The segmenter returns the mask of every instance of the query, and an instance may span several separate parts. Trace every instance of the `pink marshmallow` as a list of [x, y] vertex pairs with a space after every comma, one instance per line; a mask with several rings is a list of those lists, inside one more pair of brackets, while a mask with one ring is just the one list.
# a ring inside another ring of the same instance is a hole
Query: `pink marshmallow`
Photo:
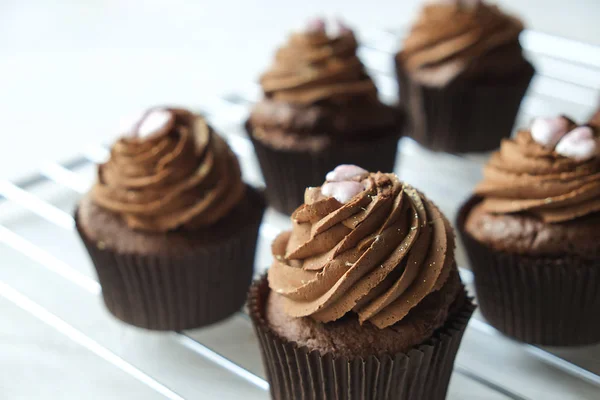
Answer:
[[308, 33], [324, 33], [326, 30], [326, 25], [324, 19], [320, 18], [316, 18], [311, 20], [306, 24], [305, 28], [305, 32]]
[[353, 178], [362, 176], [368, 174], [368, 171], [364, 170], [364, 169], [354, 165], [343, 164], [336, 167], [333, 171], [329, 172], [326, 176], [326, 181], [330, 182], [334, 182], [347, 181]]
[[597, 155], [598, 155], [598, 143], [591, 128], [587, 126], [582, 126], [574, 129], [566, 134], [558, 143], [555, 150], [558, 154], [580, 161], [587, 160]]
[[341, 203], [345, 204], [356, 195], [364, 190], [364, 186], [362, 183], [354, 181], [344, 181], [340, 182], [328, 182], [323, 185], [321, 189], [322, 194], [329, 197], [333, 197]]
[[554, 118], [536, 118], [533, 123], [530, 130], [532, 138], [538, 143], [546, 147], [551, 148], [555, 146], [567, 132], [568, 128], [568, 122], [565, 118], [559, 117]]
[[352, 30], [340, 19], [331, 20], [327, 21], [322, 18], [316, 18], [309, 21], [306, 25], [304, 29], [304, 33], [326, 33], [329, 38], [334, 39], [343, 35], [352, 33]]

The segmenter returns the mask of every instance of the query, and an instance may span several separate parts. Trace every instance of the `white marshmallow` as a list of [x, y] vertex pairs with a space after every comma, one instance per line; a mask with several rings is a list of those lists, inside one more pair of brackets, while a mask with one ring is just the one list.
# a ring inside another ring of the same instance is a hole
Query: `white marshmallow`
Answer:
[[155, 134], [159, 133], [168, 126], [171, 122], [173, 118], [172, 114], [169, 110], [163, 109], [155, 109], [145, 116], [144, 120], [141, 123], [138, 128], [137, 137], [142, 138], [146, 138]]
[[166, 109], [154, 109], [150, 111], [143, 111], [132, 114], [123, 118], [119, 121], [119, 132], [122, 137], [145, 139], [155, 134], [159, 133], [169, 125], [174, 117], [170, 111]]
[[554, 118], [536, 118], [531, 127], [531, 136], [536, 142], [546, 147], [551, 148], [555, 146], [567, 132], [568, 126], [568, 122], [565, 118], [559, 117]]
[[326, 181], [331, 182], [337, 182], [350, 180], [353, 178], [362, 176], [368, 174], [368, 171], [355, 165], [343, 164], [336, 167], [333, 171], [329, 172], [326, 176]]
[[364, 190], [364, 186], [362, 183], [354, 181], [344, 181], [340, 182], [328, 182], [323, 185], [321, 189], [322, 194], [329, 197], [333, 197], [341, 203], [345, 204], [356, 195]]
[[467, 8], [473, 8], [480, 4], [482, 0], [427, 0], [425, 4], [430, 4], [451, 5], [455, 5]]
[[555, 151], [559, 154], [580, 161], [584, 161], [596, 156], [599, 152], [597, 139], [594, 137], [593, 130], [587, 126], [581, 126], [583, 127], [578, 127], [567, 133], [556, 146]]
[[329, 38], [334, 39], [344, 34], [352, 33], [352, 31], [341, 19], [323, 18], [315, 18], [308, 21], [303, 30], [306, 33], [326, 33]]
[[137, 135], [135, 128], [139, 122], [144, 116], [146, 112], [145, 110], [142, 110], [123, 117], [119, 120], [118, 127], [118, 132], [120, 136], [127, 137], [136, 137]]

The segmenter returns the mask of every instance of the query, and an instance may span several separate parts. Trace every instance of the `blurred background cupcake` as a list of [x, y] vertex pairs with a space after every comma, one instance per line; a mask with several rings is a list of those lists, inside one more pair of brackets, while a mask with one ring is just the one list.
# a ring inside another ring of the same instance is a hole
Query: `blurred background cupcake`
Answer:
[[453, 152], [476, 152], [494, 150], [502, 137], [510, 136], [520, 104], [535, 70], [524, 57], [519, 41], [519, 35], [523, 28], [522, 22], [516, 18], [505, 14], [496, 7], [479, 0], [465, 0], [443, 1], [429, 1], [413, 25], [395, 59], [400, 93], [400, 103], [408, 113], [410, 125], [407, 134], [429, 149]]
[[222, 138], [217, 135], [201, 116], [182, 109], [156, 108], [146, 112], [123, 132], [123, 137], [113, 144], [109, 161], [99, 166], [97, 180], [89, 194], [82, 199], [76, 213], [77, 228], [96, 268], [106, 306], [118, 318], [137, 327], [160, 330], [178, 330], [198, 327], [224, 318], [239, 310], [243, 303], [252, 278], [255, 248], [259, 226], [265, 206], [261, 195], [243, 183], [237, 159]]
[[274, 261], [266, 277], [254, 283], [249, 296], [249, 311], [259, 338], [272, 396], [276, 399], [382, 398], [397, 399], [441, 399], [445, 397], [455, 358], [465, 328], [474, 308], [464, 291], [454, 258], [454, 234], [449, 223], [433, 203], [412, 187], [403, 183], [393, 174], [368, 172], [356, 166], [344, 165], [327, 174], [327, 182], [321, 186], [306, 189], [305, 203], [292, 214], [292, 230], [278, 235], [272, 246]]
[[317, 19], [310, 22], [303, 31], [292, 34], [286, 44], [278, 50], [272, 66], [259, 80], [265, 96], [253, 109], [247, 123], [247, 129], [254, 145], [267, 186], [266, 193], [270, 204], [279, 211], [289, 214], [302, 203], [303, 194], [306, 187], [318, 185], [325, 174], [339, 164], [349, 163], [362, 165], [371, 170], [391, 171], [394, 167], [400, 130], [399, 118], [392, 108], [382, 103], [378, 98], [377, 88], [356, 55], [357, 41], [352, 31], [340, 21], [326, 24], [324, 20]]
[[520, 131], [514, 139], [503, 141], [499, 152], [493, 154], [484, 171], [484, 180], [475, 188], [475, 195], [462, 207], [458, 222], [473, 269], [478, 298], [482, 313], [491, 324], [504, 333], [516, 339], [530, 343], [558, 346], [584, 345], [600, 342], [600, 325], [597, 318], [600, 313], [600, 188], [600, 147], [597, 127], [579, 126], [566, 117], [536, 119], [530, 129]]

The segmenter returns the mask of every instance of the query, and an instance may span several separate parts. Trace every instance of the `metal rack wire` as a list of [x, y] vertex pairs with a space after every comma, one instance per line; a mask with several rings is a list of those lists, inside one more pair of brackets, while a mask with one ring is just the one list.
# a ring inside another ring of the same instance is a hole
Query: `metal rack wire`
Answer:
[[[525, 49], [536, 65], [539, 74], [523, 104], [519, 119], [522, 123], [533, 115], [567, 112], [580, 119], [587, 117], [594, 108], [600, 84], [600, 48], [528, 31], [522, 38]], [[55, 190], [65, 190], [77, 195], [85, 193], [91, 185], [91, 177], [80, 172], [107, 158], [106, 147], [96, 146], [83, 151], [82, 155], [65, 162], [44, 164], [37, 175], [18, 182], [0, 181], [0, 206], [3, 200], [13, 203], [22, 211], [36, 216], [50, 223], [51, 229], [75, 236], [73, 216], [36, 192], [38, 188], [49, 185]], [[0, 280], [0, 295], [54, 328], [74, 341], [169, 399], [184, 399], [177, 391], [101, 344], [7, 283]], [[262, 185], [262, 180], [248, 140], [239, 128], [249, 104], [256, 100], [259, 92], [255, 83], [237, 92], [227, 94], [199, 107], [226, 137], [241, 160], [246, 180], [255, 185]], [[84, 291], [88, 295], [99, 297], [101, 289], [97, 281], [57, 255], [19, 233], [17, 229], [0, 224], [0, 242]], [[175, 332], [169, 335], [171, 340], [261, 390], [267, 392], [269, 386], [260, 371], [260, 361], [256, 354], [248, 361], [238, 362], [236, 356], [205, 343], [192, 332]], [[378, 83], [384, 98], [394, 102], [396, 90], [392, 75], [391, 55], [399, 42], [402, 32], [380, 31], [365, 35], [361, 56]], [[546, 349], [528, 345], [518, 345], [522, 352], [596, 388], [600, 394], [600, 348], [594, 348], [593, 360], [599, 368], [588, 368]], [[400, 157], [406, 165], [411, 160], [430, 157], [464, 171], [467, 181], [462, 183], [462, 188], [467, 188], [480, 169], [482, 158], [466, 155], [437, 155], [425, 151], [409, 140], [403, 139], [399, 146]], [[454, 373], [484, 386], [491, 391], [511, 400], [533, 398], [531, 392], [523, 395], [519, 387], [513, 387], [499, 379], [482, 373], [475, 367], [459, 359]], [[285, 226], [284, 219], [271, 212], [261, 227], [261, 240], [267, 244]], [[468, 330], [495, 343], [508, 342], [483, 320], [476, 318], [470, 324]], [[240, 311], [235, 317], [250, 332], [250, 325], [244, 312]], [[473, 281], [469, 269], [462, 268], [461, 274], [467, 283]], [[449, 196], [448, 203], [455, 206], [460, 198]], [[400, 171], [410, 176], [410, 167]]]

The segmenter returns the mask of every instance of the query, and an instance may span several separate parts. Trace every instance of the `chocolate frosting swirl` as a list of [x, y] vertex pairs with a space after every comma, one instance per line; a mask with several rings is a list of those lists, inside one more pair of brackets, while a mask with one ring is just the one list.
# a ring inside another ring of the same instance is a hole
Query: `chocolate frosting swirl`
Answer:
[[92, 190], [92, 200], [100, 206], [121, 216], [131, 228], [145, 231], [164, 232], [182, 227], [191, 229], [211, 225], [226, 215], [243, 197], [245, 189], [237, 159], [223, 139], [217, 135], [202, 117], [181, 109], [154, 109], [149, 111], [136, 123], [128, 134], [117, 141], [112, 147], [110, 159], [98, 167], [98, 180]]
[[[397, 59], [416, 81], [432, 86], [444, 86], [460, 74], [468, 72], [473, 74], [484, 70], [488, 73], [507, 71], [513, 71], [524, 65], [525, 61], [522, 56], [518, 37], [523, 28], [521, 21], [500, 11], [497, 6], [488, 5], [478, 1], [466, 6], [461, 0], [453, 3], [430, 4], [425, 6], [404, 42], [402, 51], [398, 54]], [[488, 60], [484, 56], [493, 55], [497, 50], [498, 56]]]
[[379, 101], [376, 87], [357, 56], [357, 42], [353, 32], [340, 21], [329, 25], [322, 19], [312, 20], [304, 31], [291, 35], [289, 41], [277, 52], [273, 65], [260, 79], [265, 97], [253, 107], [248, 124], [254, 138], [273, 148], [317, 152], [332, 146], [333, 142], [394, 134], [398, 134], [400, 119], [397, 110]]
[[[570, 220], [600, 211], [600, 159], [597, 155], [584, 160], [565, 156], [558, 154], [554, 146], [549, 147], [535, 141], [530, 130], [522, 130], [512, 139], [503, 140], [500, 150], [493, 155], [484, 169], [484, 179], [475, 189], [476, 194], [483, 197], [482, 207], [485, 211], [498, 214], [526, 212], [538, 216], [543, 222], [556, 223]], [[571, 120], [565, 119], [568, 124], [567, 130], [576, 126]]]
[[293, 228], [291, 232], [284, 232], [273, 243], [272, 250], [275, 259], [268, 275], [270, 288], [283, 298], [285, 312], [294, 317], [309, 316], [318, 321], [327, 322], [337, 320], [353, 310], [361, 323], [368, 321], [382, 329], [401, 320], [428, 295], [443, 287], [455, 265], [453, 232], [448, 221], [432, 203], [412, 187], [399, 181], [395, 174], [369, 173], [352, 178], [365, 188], [344, 203], [323, 194], [321, 188], [308, 188], [305, 195], [305, 204], [296, 210], [292, 216]]
[[352, 31], [344, 27], [341, 28], [339, 34], [334, 37], [329, 36], [324, 28], [312, 30], [292, 34], [289, 40], [276, 54], [274, 62], [270, 69], [261, 77], [260, 82], [266, 97], [270, 99], [294, 104], [309, 105], [324, 100], [338, 100], [360, 96], [377, 97], [377, 90], [372, 80], [366, 73], [363, 65], [356, 54], [357, 42]]

